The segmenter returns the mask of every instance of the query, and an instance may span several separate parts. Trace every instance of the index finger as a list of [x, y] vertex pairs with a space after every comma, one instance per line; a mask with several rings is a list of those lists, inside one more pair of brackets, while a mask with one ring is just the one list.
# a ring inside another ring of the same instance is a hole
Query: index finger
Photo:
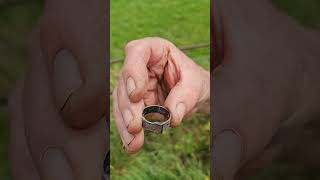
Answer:
[[159, 38], [149, 38], [151, 37], [138, 40], [132, 41], [128, 43], [125, 49], [125, 60], [122, 74], [125, 81], [127, 93], [131, 101], [136, 102], [142, 99], [144, 94], [145, 94], [149, 76], [154, 76], [160, 79], [164, 71], [164, 67], [167, 62], [167, 56], [170, 50], [170, 48], [174, 47], [169, 41]]

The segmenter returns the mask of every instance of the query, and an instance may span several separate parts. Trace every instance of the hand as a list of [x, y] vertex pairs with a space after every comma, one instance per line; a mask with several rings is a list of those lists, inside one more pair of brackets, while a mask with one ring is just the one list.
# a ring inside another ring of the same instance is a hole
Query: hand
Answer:
[[207, 108], [209, 105], [210, 91], [210, 77], [209, 72], [205, 70], [196, 64], [181, 51], [170, 42], [160, 38], [144, 38], [146, 39], [136, 40], [128, 43], [125, 49], [125, 60], [124, 65], [119, 75], [118, 83], [113, 93], [113, 111], [117, 128], [125, 148], [127, 152], [132, 153], [138, 151], [143, 144], [144, 140], [144, 133], [142, 126], [141, 114], [144, 106], [148, 105], [157, 104], [163, 105], [168, 108], [172, 115], [171, 126], [175, 126], [179, 125], [184, 117], [198, 110], [201, 111], [203, 106], [202, 105], [207, 103]]
[[62, 118], [73, 128], [84, 128], [97, 122], [105, 114], [106, 108], [106, 95], [107, 87], [106, 83], [108, 82], [106, 74], [107, 63], [107, 22], [106, 18], [107, 10], [107, 5], [105, 0], [86, 1], [68, 0], [46, 0], [43, 17], [40, 20], [40, 31], [41, 51], [44, 57], [43, 58], [46, 64], [47, 71], [49, 72], [50, 82], [54, 82], [54, 62], [61, 51], [67, 51], [70, 55], [72, 59], [76, 62], [80, 72], [82, 82], [70, 96], [65, 104], [62, 108]]
[[[264, 0], [259, 1], [245, 0], [240, 2], [235, 0], [219, 0], [213, 3], [213, 26], [216, 32], [220, 32], [221, 36], [222, 48], [214, 51], [221, 50], [217, 55], [224, 55], [222, 65], [216, 68], [212, 74], [214, 82], [212, 90], [214, 112], [212, 116], [214, 120], [212, 144], [215, 149], [215, 157], [212, 161], [215, 175], [219, 174], [224, 179], [234, 179], [235, 175], [238, 179], [247, 179], [269, 164], [275, 159], [289, 153], [289, 148], [293, 155], [305, 158], [303, 151], [296, 147], [296, 144], [304, 143], [303, 149], [310, 145], [304, 132], [311, 134], [307, 127], [310, 119], [300, 114], [308, 114], [308, 117], [314, 117], [313, 110], [301, 108], [306, 105], [299, 102], [308, 99], [312, 99], [316, 97], [314, 93], [310, 96], [310, 89], [316, 89], [317, 79], [310, 80], [312, 86], [302, 89], [294, 84], [302, 84], [306, 82], [295, 77], [313, 77], [316, 70], [310, 70], [318, 66], [308, 62], [316, 62], [317, 56], [312, 56], [319, 46], [319, 34], [302, 27], [291, 18], [272, 6], [272, 2]], [[303, 67], [305, 71], [297, 71], [297, 67]], [[314, 144], [312, 150], [319, 149]], [[312, 107], [320, 107], [317, 103]], [[215, 24], [219, 19], [221, 24]], [[289, 159], [286, 155], [283, 159]], [[309, 151], [308, 155], [314, 154]], [[312, 141], [317, 138], [312, 137]]]
[[[55, 105], [53, 95], [45, 65], [40, 51], [39, 42], [39, 33], [37, 30], [33, 35], [30, 54], [29, 68], [26, 75], [23, 80], [19, 82], [12, 97], [11, 96], [9, 105], [10, 113], [10, 157], [11, 173], [14, 179], [39, 179], [48, 180], [53, 179], [70, 180], [77, 179], [82, 180], [101, 179], [102, 174], [103, 162], [108, 142], [107, 133], [107, 125], [104, 119], [100, 119], [94, 126], [81, 129], [73, 129], [67, 127]], [[68, 94], [74, 90], [80, 81], [79, 74], [76, 63], [70, 59], [70, 55], [66, 52], [62, 52], [55, 62], [55, 79], [57, 80], [54, 87], [59, 94], [55, 94], [61, 105], [66, 101]]]

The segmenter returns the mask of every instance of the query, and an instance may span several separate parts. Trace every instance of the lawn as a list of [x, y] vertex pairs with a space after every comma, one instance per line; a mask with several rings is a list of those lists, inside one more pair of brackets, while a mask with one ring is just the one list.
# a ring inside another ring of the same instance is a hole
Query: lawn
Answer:
[[14, 85], [17, 78], [24, 72], [26, 52], [26, 41], [30, 32], [41, 12], [42, 4], [39, 0], [30, 0], [6, 5], [4, 6], [0, 6], [0, 180], [9, 180], [8, 151], [9, 125], [7, 107], [6, 109], [7, 98]]
[[[153, 180], [157, 179], [161, 180], [190, 179], [208, 179], [210, 175], [210, 125], [209, 116], [198, 114], [190, 118], [185, 119], [181, 126], [177, 128], [171, 129], [162, 135], [157, 135], [150, 133], [145, 134], [145, 143], [140, 152], [129, 156], [122, 150], [121, 141], [116, 129], [113, 116], [111, 116], [111, 141], [110, 145], [111, 159], [111, 180], [133, 180], [148, 179]], [[147, 0], [125, 1], [127, 0], [111, 0], [111, 6], [110, 49], [111, 55], [111, 59], [123, 57], [123, 48], [128, 41], [150, 36], [158, 36], [169, 40], [180, 47], [209, 42], [210, 38], [210, 0], [200, 0], [187, 3], [181, 0], [172, 1], [170, 0], [161, 0], [157, 1]], [[199, 64], [208, 70], [210, 63], [210, 52], [209, 47], [198, 49], [190, 50], [186, 53], [191, 57]], [[123, 63], [111, 65], [111, 90], [115, 86], [117, 75]]]
[[[180, 127], [173, 129], [161, 136], [146, 134], [146, 143], [141, 152], [136, 155], [128, 156], [122, 152], [120, 140], [117, 134], [113, 122], [111, 126], [111, 165], [112, 179], [205, 179], [209, 174], [209, 126], [208, 117], [198, 114], [186, 120]], [[209, 0], [187, 1], [177, 0], [173, 1], [165, 0], [152, 1], [148, 0], [137, 0], [133, 1], [123, 0], [111, 0], [111, 59], [123, 56], [122, 48], [128, 41], [147, 36], [160, 36], [170, 40], [179, 46], [183, 46], [200, 43], [207, 42], [209, 38]], [[6, 99], [10, 92], [16, 79], [23, 73], [25, 65], [25, 44], [28, 34], [36, 22], [42, 10], [42, 0], [19, 0], [15, 4], [0, 6], [0, 180], [9, 180], [8, 156], [8, 114], [6, 106]], [[278, 8], [287, 12], [301, 23], [313, 28], [320, 28], [320, 0], [272, 0]], [[298, 164], [292, 164], [285, 162], [277, 162], [253, 179], [259, 180], [276, 179], [316, 179], [318, 170], [308, 169]], [[209, 48], [202, 48], [195, 50], [191, 50], [186, 53], [205, 68], [209, 66]], [[114, 87], [117, 73], [122, 63], [111, 65], [111, 88]]]

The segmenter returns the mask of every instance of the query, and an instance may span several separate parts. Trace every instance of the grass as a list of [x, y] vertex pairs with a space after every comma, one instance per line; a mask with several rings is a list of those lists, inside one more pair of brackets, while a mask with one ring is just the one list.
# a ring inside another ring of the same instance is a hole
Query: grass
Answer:
[[[209, 160], [208, 147], [209, 127], [208, 118], [198, 114], [188, 119], [179, 127], [171, 130], [160, 137], [150, 134], [146, 135], [146, 143], [141, 152], [133, 156], [127, 156], [122, 151], [119, 137], [115, 131], [114, 124], [111, 124], [112, 133], [111, 163], [112, 179], [152, 179], [205, 179], [209, 174]], [[127, 1], [123, 0], [111, 0], [111, 57], [114, 58], [123, 56], [122, 48], [128, 41], [147, 36], [159, 36], [173, 41], [176, 45], [181, 46], [208, 41], [209, 33], [208, 25], [209, 21], [208, 0], [190, 1], [175, 0], [177, 1], [161, 0], [156, 1], [144, 0]], [[31, 0], [12, 5], [0, 7], [0, 99], [8, 96], [17, 78], [23, 73], [25, 66], [25, 43], [29, 33], [42, 11], [42, 2], [38, 0]], [[319, 28], [320, 20], [320, 4], [318, 0], [272, 0], [278, 8], [285, 11], [302, 24], [314, 28]], [[295, 179], [299, 180], [306, 179], [320, 179], [317, 175], [318, 169], [308, 169], [299, 165], [286, 162], [277, 162], [253, 178], [257, 180], [278, 179]], [[8, 151], [8, 114], [6, 108], [0, 105], [0, 180], [9, 180]], [[209, 49], [205, 48], [197, 50], [189, 51], [188, 55], [204, 67], [208, 67]], [[115, 85], [116, 75], [120, 68], [121, 64], [111, 66], [111, 88]]]
[[320, 1], [318, 0], [272, 0], [275, 6], [284, 11], [297, 20], [300, 24], [313, 28], [320, 28]]
[[[42, 3], [37, 0], [32, 0], [27, 2], [15, 5], [4, 6], [0, 7], [0, 98], [4, 103], [14, 85], [17, 78], [24, 72], [25, 66], [26, 50], [25, 52], [27, 38], [30, 31], [36, 22], [39, 15], [40, 15]], [[8, 159], [9, 127], [8, 114], [7, 109], [4, 104], [0, 104], [0, 180], [7, 180], [11, 179], [9, 173]]]
[[10, 178], [9, 173], [8, 158], [7, 154], [8, 154], [7, 144], [8, 145], [9, 133], [7, 128], [9, 123], [8, 124], [7, 118], [8, 120], [8, 115], [4, 108], [2, 108], [0, 107], [0, 147], [0, 179], [3, 180], [9, 180]]
[[23, 3], [19, 5], [6, 6], [0, 7], [0, 88], [0, 98], [7, 97], [11, 90], [14, 84], [17, 77], [19, 77], [24, 70], [25, 65], [24, 65], [26, 54], [25, 48], [28, 35], [36, 22], [37, 18], [40, 14], [41, 10], [41, 2], [37, 0], [33, 0], [28, 3]]
[[[177, 128], [171, 129], [162, 135], [157, 135], [150, 133], [145, 134], [145, 143], [141, 150], [138, 154], [128, 155], [122, 150], [121, 141], [116, 129], [113, 116], [111, 116], [111, 134], [110, 138], [111, 166], [111, 179], [118, 180], [133, 180], [148, 179], [152, 180], [201, 179], [208, 179], [210, 175], [210, 151], [209, 147], [210, 143], [210, 122], [208, 116], [198, 114], [188, 119], [184, 119], [183, 125]], [[111, 48], [111, 59], [118, 57], [123, 57], [123, 48], [127, 42], [132, 40], [150, 36], [158, 36], [170, 40], [178, 46], [182, 46], [196, 44], [204, 42], [209, 42], [210, 38], [209, 0], [201, 0], [188, 3], [181, 0], [172, 1], [168, 0], [161, 0], [157, 1], [147, 0], [125, 1], [127, 0], [111, 0], [111, 38], [110, 42]], [[194, 59], [199, 64], [208, 69], [209, 67], [209, 48], [189, 51], [188, 55]], [[122, 64], [111, 65], [111, 90], [115, 85], [116, 81], [116, 77]]]

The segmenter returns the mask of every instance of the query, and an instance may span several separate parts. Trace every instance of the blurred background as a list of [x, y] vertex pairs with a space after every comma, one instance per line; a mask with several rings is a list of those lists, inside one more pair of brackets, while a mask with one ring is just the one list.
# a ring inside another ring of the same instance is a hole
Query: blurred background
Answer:
[[[185, 52], [199, 64], [205, 68], [209, 68], [209, 48], [205, 46], [209, 39], [209, 0], [188, 1], [177, 0], [173, 1], [167, 0], [137, 0], [133, 1], [119, 0], [111, 0], [111, 43], [111, 59], [120, 61], [110, 65], [111, 71], [111, 90], [114, 86], [117, 74], [121, 66], [121, 59], [123, 55], [123, 47], [128, 41], [147, 36], [160, 36], [173, 42], [180, 47], [205, 45], [201, 48], [191, 49]], [[128, 156], [121, 150], [121, 142], [115, 128], [113, 117], [111, 117], [111, 179], [208, 179], [210, 155], [209, 144], [210, 126], [208, 117], [198, 114], [186, 120], [180, 127], [173, 129], [161, 136], [150, 134], [146, 135], [146, 142], [141, 152], [136, 155]], [[24, 72], [26, 55], [26, 41], [31, 30], [34, 26], [42, 12], [43, 0], [0, 0], [0, 180], [10, 180], [9, 172], [8, 151], [9, 123], [7, 105], [7, 99], [17, 79]], [[320, 0], [272, 0], [276, 7], [294, 18], [303, 25], [309, 28], [320, 29]], [[259, 180], [273, 179], [278, 180], [288, 179], [293, 180], [303, 180], [320, 179], [319, 169], [306, 167], [302, 164], [283, 161], [277, 161], [252, 179]]]
[[25, 69], [26, 59], [26, 43], [30, 33], [42, 11], [43, 2], [39, 0], [0, 0], [0, 180], [10, 180], [9, 171], [8, 153], [9, 125], [7, 102], [8, 97], [15, 84], [15, 82], [23, 73]]

